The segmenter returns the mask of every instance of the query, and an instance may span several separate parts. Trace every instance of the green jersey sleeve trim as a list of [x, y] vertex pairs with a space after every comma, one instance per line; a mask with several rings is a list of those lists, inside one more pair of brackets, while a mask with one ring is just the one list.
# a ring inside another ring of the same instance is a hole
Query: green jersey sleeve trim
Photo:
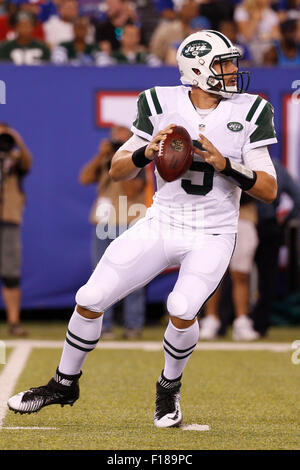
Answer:
[[152, 123], [149, 118], [151, 114], [150, 108], [148, 104], [145, 92], [142, 92], [139, 96], [137, 106], [138, 110], [137, 117], [132, 126], [139, 130], [148, 135], [152, 136], [153, 130], [154, 128]]
[[271, 139], [261, 140], [257, 142], [249, 143], [244, 147], [243, 151], [246, 152], [252, 149], [261, 147], [265, 146], [269, 146], [278, 142], [277, 139], [278, 138], [269, 138]]
[[250, 122], [254, 115], [256, 111], [262, 100], [262, 97], [258, 96], [255, 101], [251, 108], [250, 109], [246, 117], [246, 121]]
[[150, 92], [155, 108], [157, 114], [162, 114], [162, 109], [157, 96], [157, 92], [156, 92], [155, 88], [151, 88]]
[[255, 123], [258, 126], [254, 132], [250, 136], [250, 144], [257, 142], [266, 140], [276, 138], [276, 134], [274, 126], [274, 110], [271, 104], [267, 102], [264, 107], [257, 119]]

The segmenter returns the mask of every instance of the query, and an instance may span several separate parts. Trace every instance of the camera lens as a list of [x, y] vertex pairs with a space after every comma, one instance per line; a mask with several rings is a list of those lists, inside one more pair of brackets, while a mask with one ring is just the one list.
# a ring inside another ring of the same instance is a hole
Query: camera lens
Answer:
[[112, 147], [115, 152], [123, 145], [123, 142], [119, 141], [111, 141], [111, 143]]
[[7, 133], [3, 133], [1, 134], [0, 135], [0, 152], [5, 152], [7, 153], [11, 151], [15, 145], [15, 141], [13, 137], [9, 134]]

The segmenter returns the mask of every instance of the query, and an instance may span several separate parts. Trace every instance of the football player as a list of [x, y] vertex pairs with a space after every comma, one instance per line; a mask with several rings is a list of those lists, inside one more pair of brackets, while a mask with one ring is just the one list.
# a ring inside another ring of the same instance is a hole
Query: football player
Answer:
[[183, 86], [157, 87], [142, 92], [138, 98], [136, 119], [132, 127], [133, 135], [114, 155], [110, 172], [111, 178], [116, 181], [134, 178], [142, 168], [151, 162], [168, 134], [172, 133], [175, 124], [185, 127], [194, 141], [194, 159], [190, 168], [183, 177], [172, 182], [166, 182], [156, 173], [157, 189], [154, 200], [145, 217], [111, 243], [87, 283], [76, 294], [77, 305], [70, 320], [61, 360], [54, 376], [47, 385], [22, 392], [9, 399], [8, 405], [11, 410], [23, 413], [38, 412], [42, 407], [52, 404], [73, 404], [79, 397], [78, 381], [81, 375], [81, 368], [87, 354], [94, 349], [100, 337], [103, 312], [117, 301], [144, 285], [172, 264], [180, 264], [178, 279], [166, 302], [170, 318], [163, 340], [165, 359], [164, 368], [156, 384], [156, 406], [153, 423], [160, 428], [178, 426], [182, 420], [180, 405], [180, 390], [183, 371], [198, 341], [199, 331], [197, 316], [200, 309], [217, 288], [229, 264], [235, 245], [241, 190], [269, 204], [275, 199], [277, 191], [276, 174], [266, 146], [277, 142], [273, 122], [273, 109], [270, 103], [259, 96], [245, 93], [249, 82], [249, 72], [239, 72], [238, 61], [240, 54], [227, 37], [217, 31], [204, 30], [188, 36], [178, 48], [177, 58]]

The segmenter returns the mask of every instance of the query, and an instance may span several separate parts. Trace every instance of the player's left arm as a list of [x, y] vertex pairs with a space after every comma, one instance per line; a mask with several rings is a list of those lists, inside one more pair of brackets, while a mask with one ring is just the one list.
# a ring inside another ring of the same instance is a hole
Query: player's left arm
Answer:
[[246, 117], [245, 122], [247, 130], [247, 138], [242, 149], [242, 155], [245, 166], [251, 170], [256, 177], [256, 182], [248, 192], [252, 196], [267, 203], [272, 203], [275, 199], [277, 195], [277, 178], [275, 169], [268, 150], [268, 146], [277, 143], [276, 132], [274, 122], [274, 109], [271, 103], [258, 96], [255, 100]]
[[256, 181], [253, 187], [247, 192], [252, 196], [266, 203], [272, 203], [276, 199], [277, 193], [277, 178], [276, 171], [270, 156], [267, 145], [262, 147], [254, 148], [247, 151], [244, 155], [244, 161], [247, 168], [257, 175]]
[[276, 199], [277, 193], [277, 182], [275, 178], [267, 173], [262, 171], [256, 171], [257, 178], [255, 184], [252, 189], [246, 192], [253, 197], [265, 203], [270, 204]]
[[272, 105], [260, 97], [257, 97], [245, 119], [247, 130], [247, 137], [242, 150], [243, 161], [244, 165], [239, 164], [223, 156], [206, 137], [201, 134], [198, 141], [201, 145], [203, 149], [194, 150], [203, 157], [206, 162], [212, 165], [215, 169], [229, 178], [243, 190], [252, 196], [266, 203], [271, 203], [275, 200], [277, 193], [277, 189], [276, 172], [270, 157], [267, 146], [277, 142], [274, 124], [274, 111]]
[[[266, 146], [256, 149], [251, 149], [244, 155], [244, 159], [246, 166], [236, 163], [225, 157], [221, 153], [206, 137], [201, 134], [198, 140], [204, 150], [200, 150], [198, 147], [194, 147], [195, 153], [201, 155], [205, 161], [213, 166], [215, 170], [228, 177], [243, 190], [252, 196], [266, 203], [272, 203], [276, 197], [277, 193], [277, 188], [276, 173], [267, 148]], [[257, 162], [258, 158], [260, 162], [257, 170], [251, 169], [257, 166]]]

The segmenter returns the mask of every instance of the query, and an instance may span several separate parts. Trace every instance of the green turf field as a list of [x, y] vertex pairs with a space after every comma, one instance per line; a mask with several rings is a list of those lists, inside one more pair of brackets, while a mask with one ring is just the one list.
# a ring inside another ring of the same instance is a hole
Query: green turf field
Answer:
[[[80, 381], [82, 398], [72, 407], [53, 406], [41, 410], [38, 414], [26, 415], [7, 413], [0, 431], [0, 449], [100, 449], [115, 450], [128, 449], [177, 450], [214, 449], [300, 449], [300, 437], [299, 418], [300, 414], [299, 385], [300, 365], [292, 365], [291, 352], [251, 351], [195, 351], [185, 370], [182, 391], [182, 409], [185, 424], [200, 424], [210, 426], [210, 431], [185, 431], [181, 429], [157, 430], [152, 423], [155, 394], [155, 382], [163, 366], [163, 353], [158, 351], [124, 350], [97, 350], [90, 354], [84, 366], [84, 373]], [[15, 388], [15, 392], [46, 383], [57, 366], [60, 355], [60, 349], [33, 349]], [[300, 338], [300, 329], [278, 329], [270, 335], [269, 340], [290, 342]], [[155, 340], [164, 333], [162, 327], [145, 331], [146, 340]], [[54, 338], [48, 330], [49, 339], [63, 339], [64, 325], [56, 326]], [[52, 429], [5, 429], [9, 427], [33, 427], [56, 428]], [[47, 334], [40, 331], [40, 337], [46, 338]]]

